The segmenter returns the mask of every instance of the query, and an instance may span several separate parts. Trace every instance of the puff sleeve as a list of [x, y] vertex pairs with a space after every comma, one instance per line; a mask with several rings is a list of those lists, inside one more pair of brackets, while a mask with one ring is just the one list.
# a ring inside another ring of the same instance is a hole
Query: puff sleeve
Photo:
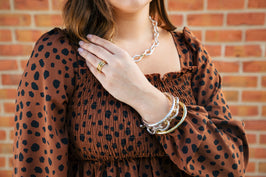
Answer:
[[248, 146], [243, 124], [239, 121], [233, 120], [221, 88], [221, 78], [214, 65], [210, 57], [201, 43], [193, 35], [188, 28], [184, 28], [183, 33], [185, 42], [187, 46], [187, 51], [191, 51], [191, 61], [190, 63], [198, 67], [192, 77], [191, 85], [196, 102], [196, 105], [186, 105], [188, 110], [187, 118], [179, 128], [168, 134], [160, 135], [156, 135], [164, 150], [172, 161], [183, 171], [187, 174], [193, 176], [204, 176], [239, 177], [244, 176], [245, 171], [248, 161]]
[[56, 28], [45, 34], [38, 40], [36, 44], [22, 76], [17, 90], [15, 119], [13, 153], [14, 154], [13, 163], [14, 168], [13, 172], [13, 176], [54, 176], [58, 177], [67, 176], [68, 166], [68, 134], [66, 126], [67, 112], [67, 107], [73, 93], [75, 82], [75, 72], [77, 68], [76, 61], [76, 54], [60, 29]]

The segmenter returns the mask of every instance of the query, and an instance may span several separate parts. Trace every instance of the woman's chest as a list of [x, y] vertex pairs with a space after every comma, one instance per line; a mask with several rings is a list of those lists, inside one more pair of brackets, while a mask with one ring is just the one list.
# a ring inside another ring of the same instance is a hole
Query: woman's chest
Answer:
[[160, 42], [160, 44], [154, 51], [151, 55], [147, 56], [145, 56], [140, 62], [136, 62], [142, 72], [145, 74], [158, 73], [163, 76], [165, 73], [174, 72], [180, 72], [181, 70], [181, 66], [180, 59], [177, 48], [174, 43], [172, 39], [165, 39]]
[[145, 129], [139, 127], [141, 122], [141, 118], [135, 110], [126, 104], [123, 103], [113, 97], [102, 87], [100, 83], [93, 79], [94, 80], [87, 80], [87, 84], [80, 84], [74, 94], [72, 102], [69, 106], [68, 126], [69, 135], [72, 146], [72, 151], [76, 152], [80, 158], [87, 160], [105, 160], [117, 158], [145, 157], [153, 155], [162, 155], [164, 154], [163, 150], [153, 137], [148, 134]]
[[[84, 160], [105, 160], [117, 158], [147, 157], [154, 156], [164, 156], [165, 154], [162, 147], [158, 142], [155, 136], [150, 135], [145, 129], [140, 128], [141, 118], [137, 111], [128, 105], [116, 99], [105, 90], [97, 79], [89, 73], [77, 83], [75, 91], [68, 107], [68, 129], [72, 151], [76, 153], [78, 157]], [[190, 74], [185, 74], [178, 78], [173, 74], [161, 82], [157, 75], [150, 75], [146, 77], [153, 85], [162, 91], [167, 91], [173, 93], [174, 96], [179, 96], [182, 101], [184, 98], [187, 104], [193, 104], [193, 97], [189, 89]]]

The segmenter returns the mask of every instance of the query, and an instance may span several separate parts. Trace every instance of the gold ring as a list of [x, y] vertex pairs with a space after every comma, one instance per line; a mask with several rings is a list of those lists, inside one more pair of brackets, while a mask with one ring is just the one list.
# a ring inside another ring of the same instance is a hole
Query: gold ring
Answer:
[[106, 61], [103, 60], [99, 62], [97, 68], [98, 71], [101, 72], [102, 72], [102, 69], [105, 64], [107, 64]]

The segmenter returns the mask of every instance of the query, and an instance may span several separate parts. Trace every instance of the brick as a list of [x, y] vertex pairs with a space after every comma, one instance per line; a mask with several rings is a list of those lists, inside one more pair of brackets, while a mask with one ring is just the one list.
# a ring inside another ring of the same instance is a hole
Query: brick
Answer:
[[8, 42], [12, 40], [12, 35], [10, 30], [0, 30], [0, 42]]
[[262, 116], [266, 116], [266, 106], [262, 106]]
[[8, 167], [13, 167], [13, 157], [9, 157], [8, 160]]
[[0, 117], [0, 127], [13, 127], [14, 125], [14, 116], [10, 117]]
[[13, 145], [11, 144], [1, 144], [0, 147], [0, 154], [12, 154], [12, 149]]
[[183, 24], [183, 16], [181, 15], [175, 15], [171, 14], [170, 16], [169, 14], [169, 18], [172, 23], [176, 26], [182, 26]]
[[250, 151], [250, 158], [263, 159], [265, 159], [266, 157], [266, 148], [255, 148], [251, 147], [249, 153]]
[[250, 30], [247, 30], [246, 33], [246, 41], [266, 41], [266, 29], [254, 29]]
[[11, 130], [9, 134], [9, 139], [12, 140], [14, 139], [14, 130]]
[[265, 18], [265, 14], [263, 13], [229, 13], [227, 16], [227, 24], [230, 25], [264, 25]]
[[26, 56], [31, 54], [33, 47], [32, 45], [12, 44], [14, 45], [10, 44], [11, 45], [7, 44], [9, 45], [0, 45], [0, 55], [5, 56], [19, 56], [23, 55]]
[[6, 167], [5, 166], [5, 157], [0, 157], [0, 168]]
[[259, 162], [259, 173], [266, 173], [266, 162]]
[[30, 15], [26, 14], [0, 14], [0, 26], [29, 26], [31, 23], [31, 19]]
[[227, 101], [238, 101], [239, 100], [238, 91], [229, 91], [225, 90], [227, 91], [223, 90], [223, 92]]
[[222, 79], [222, 84], [223, 86], [236, 87], [255, 87], [257, 86], [258, 78], [255, 76], [223, 76]]
[[247, 139], [249, 144], [256, 144], [257, 143], [256, 138], [256, 134], [249, 134], [248, 132], [247, 137]]
[[256, 165], [255, 162], [249, 162], [246, 170], [247, 173], [255, 172]]
[[0, 89], [0, 99], [15, 99], [17, 94], [17, 90], [15, 89]]
[[8, 0], [0, 0], [0, 10], [6, 10], [10, 9], [10, 1]]
[[205, 47], [210, 56], [213, 57], [221, 56], [221, 46], [219, 45], [205, 45]]
[[230, 109], [233, 116], [233, 117], [236, 116], [242, 116], [240, 117], [247, 116], [257, 116], [258, 114], [258, 106], [246, 106], [238, 105], [236, 106], [230, 105]]
[[0, 71], [3, 71], [16, 70], [18, 69], [17, 61], [15, 60], [0, 60]]
[[0, 170], [0, 176], [3, 177], [11, 177], [12, 175], [12, 170]]
[[192, 31], [194, 32], [192, 32], [194, 36], [198, 37], [197, 38], [197, 39], [202, 40], [202, 31], [194, 30]]
[[255, 73], [262, 72], [266, 72], [266, 61], [250, 61], [248, 62], [243, 62], [243, 71], [246, 72], [257, 72]]
[[203, 10], [203, 0], [189, 0], [191, 1], [183, 0], [168, 0], [168, 10], [173, 11], [180, 11], [197, 10]]
[[243, 91], [242, 94], [242, 99], [243, 101], [256, 102], [266, 102], [266, 91]]
[[214, 63], [218, 71], [221, 72], [227, 73], [232, 72], [238, 72], [239, 70], [239, 63], [237, 62], [232, 62], [218, 61], [214, 61]]
[[48, 0], [14, 0], [14, 3], [15, 9], [20, 10], [48, 10], [49, 7]]
[[209, 9], [216, 10], [233, 9], [243, 9], [244, 7], [244, 0], [233, 0], [235, 1], [229, 0], [208, 0], [208, 6], [207, 8]]
[[266, 144], [266, 134], [262, 134], [261, 136], [260, 134], [259, 143], [262, 144]]
[[[0, 140], [6, 140], [7, 139], [6, 132], [5, 130], [0, 130]], [[0, 161], [1, 161], [1, 160], [0, 159]]]
[[55, 10], [62, 10], [64, 5], [66, 1], [67, 0], [52, 0], [52, 9]]
[[22, 70], [25, 70], [27, 62], [29, 61], [27, 60], [21, 60], [20, 63]]
[[187, 22], [189, 26], [222, 26], [223, 24], [223, 14], [192, 14], [187, 16]]
[[248, 7], [251, 8], [257, 8], [255, 9], [260, 8], [266, 8], [266, 1], [264, 0], [249, 0], [248, 3]]
[[18, 85], [21, 78], [21, 74], [3, 74], [2, 77], [2, 85], [16, 85], [16, 86]]
[[226, 46], [225, 51], [225, 56], [228, 57], [261, 57], [262, 55], [262, 51], [260, 45], [241, 45], [239, 46]]
[[44, 32], [45, 31], [35, 30], [16, 30], [15, 32], [16, 36], [16, 40], [18, 41], [27, 42], [33, 42], [37, 41]]
[[245, 123], [245, 129], [248, 130], [263, 131], [265, 131], [266, 129], [266, 125], [265, 127], [266, 123], [266, 120], [246, 120]]
[[4, 112], [7, 113], [15, 113], [15, 103], [4, 103]]
[[215, 31], [211, 30], [207, 30], [206, 35], [206, 41], [209, 42], [234, 42], [241, 41], [242, 37], [242, 31], [240, 30], [217, 30]]
[[36, 26], [47, 27], [62, 26], [63, 24], [62, 18], [61, 15], [54, 15], [47, 14], [43, 15], [35, 15], [35, 22]]

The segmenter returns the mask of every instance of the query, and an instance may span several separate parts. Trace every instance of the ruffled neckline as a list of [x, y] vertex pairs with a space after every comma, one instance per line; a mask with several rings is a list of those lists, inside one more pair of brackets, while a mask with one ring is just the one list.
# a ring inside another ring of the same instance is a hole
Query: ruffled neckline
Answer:
[[150, 81], [161, 81], [161, 82], [172, 80], [180, 79], [180, 77], [184, 76], [186, 74], [193, 73], [197, 68], [197, 66], [183, 66], [181, 69], [181, 71], [174, 71], [168, 72], [164, 74], [163, 73], [162, 77], [160, 73], [156, 73], [144, 74], [146, 78]]
[[[190, 66], [184, 65], [183, 60], [184, 59], [181, 55], [182, 51], [181, 47], [178, 42], [178, 41], [182, 36], [182, 35], [173, 31], [170, 31], [170, 32], [175, 43], [177, 52], [180, 57], [179, 62], [180, 62], [181, 70], [179, 71], [174, 71], [168, 72], [162, 75], [160, 73], [156, 73], [144, 74], [146, 78], [150, 81], [158, 81], [163, 82], [172, 80], [173, 81], [180, 78], [188, 73], [192, 73], [199, 67], [195, 66]], [[185, 27], [183, 30], [183, 35], [185, 31], [185, 30], [189, 30]]]

